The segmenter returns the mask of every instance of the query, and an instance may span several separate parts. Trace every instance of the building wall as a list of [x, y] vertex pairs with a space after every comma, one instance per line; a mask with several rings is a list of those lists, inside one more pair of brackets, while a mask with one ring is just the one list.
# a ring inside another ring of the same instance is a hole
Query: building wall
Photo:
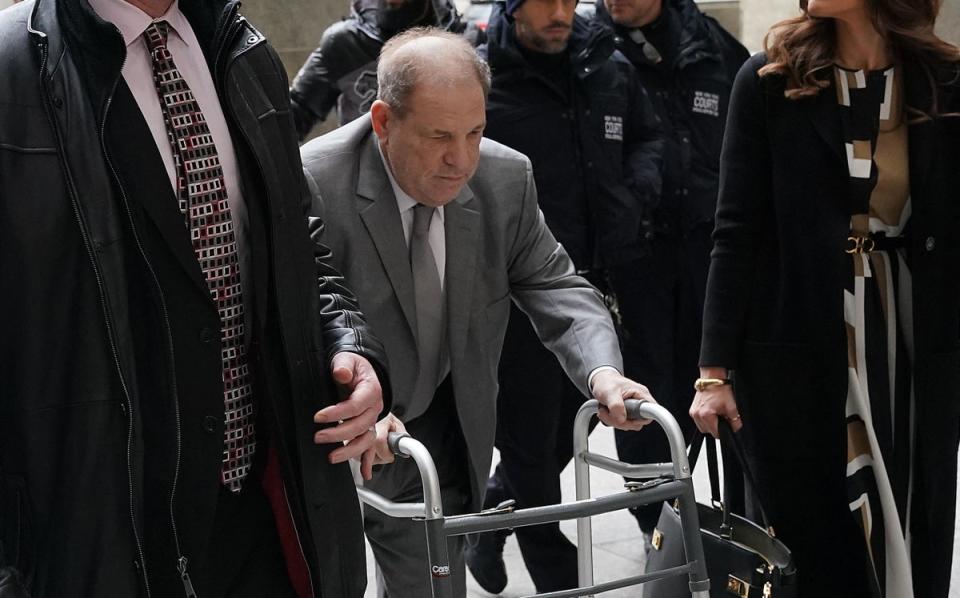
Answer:
[[324, 30], [331, 24], [349, 14], [349, 0], [259, 0], [244, 0], [242, 10], [244, 15], [266, 35], [280, 55], [291, 77], [300, 67], [308, 55], [317, 45]]
[[[329, 25], [349, 15], [350, 11], [350, 0], [244, 0], [242, 11], [249, 21], [265, 34], [279, 54], [291, 80], [312, 50], [316, 48], [323, 32]], [[336, 123], [336, 115], [331, 115], [326, 122], [320, 124], [314, 129], [313, 136], [321, 134], [333, 128]]]

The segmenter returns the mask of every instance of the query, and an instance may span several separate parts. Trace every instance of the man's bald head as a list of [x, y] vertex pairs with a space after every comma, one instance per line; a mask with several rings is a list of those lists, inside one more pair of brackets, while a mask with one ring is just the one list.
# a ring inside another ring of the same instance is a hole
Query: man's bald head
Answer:
[[409, 108], [408, 101], [417, 83], [424, 82], [435, 86], [452, 87], [476, 83], [481, 86], [484, 97], [488, 94], [491, 82], [490, 70], [486, 63], [468, 42], [458, 35], [432, 27], [411, 29], [392, 38], [382, 47], [378, 65], [378, 98], [388, 104], [397, 117], [403, 118]]

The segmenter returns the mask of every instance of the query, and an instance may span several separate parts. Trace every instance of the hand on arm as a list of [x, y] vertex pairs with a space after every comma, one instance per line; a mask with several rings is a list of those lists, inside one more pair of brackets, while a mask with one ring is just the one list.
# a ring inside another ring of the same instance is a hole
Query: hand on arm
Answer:
[[[744, 426], [739, 414], [731, 385], [725, 384], [710, 387], [696, 393], [688, 414], [693, 418], [700, 432], [711, 434], [715, 437], [719, 437], [718, 420], [721, 416], [728, 421], [734, 432], [738, 432]], [[727, 379], [728, 375], [726, 368], [718, 367], [700, 367], [701, 378]]]
[[600, 403], [598, 414], [600, 420], [606, 425], [611, 426], [624, 430], [639, 430], [652, 421], [648, 419], [636, 420], [628, 420], [624, 403], [624, 399], [644, 399], [650, 401], [654, 400], [648, 389], [644, 386], [622, 375], [616, 370], [612, 368], [598, 368], [594, 373], [591, 382], [591, 390], [593, 395]]
[[318, 431], [314, 436], [314, 443], [321, 444], [341, 442], [345, 445], [331, 452], [329, 458], [331, 463], [339, 463], [358, 457], [364, 453], [373, 445], [376, 438], [374, 426], [383, 407], [383, 401], [381, 384], [371, 363], [364, 357], [354, 353], [342, 352], [335, 355], [331, 364], [331, 369], [335, 382], [349, 393], [344, 400], [318, 411], [314, 416], [314, 422], [320, 424], [338, 421], [337, 425]]

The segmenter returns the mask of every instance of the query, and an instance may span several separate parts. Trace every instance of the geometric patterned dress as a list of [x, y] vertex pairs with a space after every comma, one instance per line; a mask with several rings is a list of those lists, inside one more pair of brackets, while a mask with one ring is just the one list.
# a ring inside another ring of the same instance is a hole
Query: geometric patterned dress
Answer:
[[849, 273], [844, 291], [844, 311], [848, 353], [848, 389], [846, 405], [847, 441], [847, 484], [849, 508], [863, 534], [868, 557], [868, 576], [874, 597], [907, 598], [913, 597], [910, 550], [911, 461], [914, 443], [914, 408], [912, 326], [912, 284], [902, 241], [909, 225], [911, 209], [909, 192], [908, 137], [901, 96], [902, 85], [897, 67], [871, 72], [847, 70], [837, 66], [835, 73], [851, 181]]

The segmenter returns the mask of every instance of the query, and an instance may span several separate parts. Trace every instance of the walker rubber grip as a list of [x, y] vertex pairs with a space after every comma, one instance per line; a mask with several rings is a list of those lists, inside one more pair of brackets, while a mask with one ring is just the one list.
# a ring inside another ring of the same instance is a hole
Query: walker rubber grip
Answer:
[[393, 432], [388, 433], [388, 446], [393, 454], [400, 457], [409, 458], [409, 454], [403, 452], [399, 445], [399, 444], [402, 439], [410, 437], [408, 433]]
[[643, 415], [641, 415], [641, 407], [644, 403], [648, 402], [647, 399], [628, 399], [624, 401], [628, 421], [629, 420], [645, 419]]

